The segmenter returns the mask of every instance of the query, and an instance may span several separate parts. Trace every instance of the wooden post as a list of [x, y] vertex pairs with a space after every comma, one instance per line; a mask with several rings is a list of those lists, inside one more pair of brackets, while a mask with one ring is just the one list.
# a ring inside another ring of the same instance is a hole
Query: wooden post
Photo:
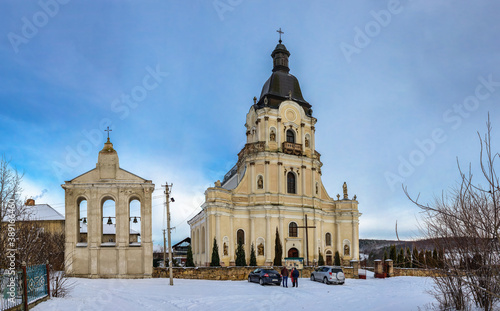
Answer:
[[24, 310], [27, 311], [28, 309], [28, 300], [27, 281], [27, 272], [26, 263], [24, 260], [21, 265], [22, 266], [23, 276], [23, 296]]
[[51, 294], [50, 293], [50, 267], [49, 262], [47, 259], [46, 266], [47, 283], [47, 291], [49, 299], [50, 299]]

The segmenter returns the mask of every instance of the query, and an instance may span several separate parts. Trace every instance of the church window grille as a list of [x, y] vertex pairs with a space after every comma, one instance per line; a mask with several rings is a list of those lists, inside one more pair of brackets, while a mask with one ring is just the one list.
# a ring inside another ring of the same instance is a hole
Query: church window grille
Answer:
[[296, 178], [294, 173], [290, 172], [287, 175], [287, 192], [293, 194], [297, 193], [296, 192]]
[[292, 221], [289, 225], [289, 237], [298, 237], [298, 228], [297, 223], [293, 222]]

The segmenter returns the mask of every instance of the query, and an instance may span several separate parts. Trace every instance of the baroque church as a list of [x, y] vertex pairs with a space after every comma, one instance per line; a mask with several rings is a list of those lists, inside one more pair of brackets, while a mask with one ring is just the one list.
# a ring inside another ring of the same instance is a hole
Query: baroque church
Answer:
[[276, 232], [278, 230], [283, 252], [283, 258], [304, 258], [304, 264], [317, 262], [320, 252], [328, 265], [333, 264], [333, 256], [337, 250], [343, 260], [359, 259], [359, 221], [358, 202], [355, 195], [349, 198], [346, 182], [343, 186], [342, 196], [337, 195], [336, 199], [331, 198], [322, 184], [322, 163], [315, 145], [315, 125], [317, 120], [313, 115], [311, 104], [304, 99], [297, 78], [289, 73], [289, 53], [281, 39], [272, 53], [273, 69], [270, 78], [265, 82], [259, 99], [254, 98], [254, 102], [246, 116], [246, 146], [239, 152], [237, 163], [224, 177], [222, 182], [218, 181], [205, 191], [205, 200], [201, 212], [189, 220], [194, 261], [199, 266], [210, 265], [214, 237], [218, 244], [221, 263], [226, 266], [234, 265], [238, 241], [242, 241], [248, 263], [252, 246], [256, 249], [257, 265], [272, 265], [274, 259]]

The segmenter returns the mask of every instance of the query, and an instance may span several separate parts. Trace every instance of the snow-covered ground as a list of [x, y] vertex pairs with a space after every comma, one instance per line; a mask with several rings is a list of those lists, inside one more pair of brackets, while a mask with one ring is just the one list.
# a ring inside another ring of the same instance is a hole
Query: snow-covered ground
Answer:
[[76, 285], [69, 298], [53, 298], [36, 306], [33, 310], [39, 311], [48, 310], [104, 310], [108, 311], [121, 310], [278, 310], [395, 310], [416, 310], [434, 301], [432, 296], [426, 292], [432, 288], [432, 278], [414, 277], [399, 277], [384, 279], [375, 279], [369, 275], [367, 280], [347, 279], [345, 285], [327, 285], [307, 279], [299, 279], [299, 288], [285, 288], [271, 285], [263, 286], [245, 281], [219, 281], [174, 279], [174, 286], [169, 286], [169, 279], [150, 279], [130, 280], [108, 279], [72, 279]]

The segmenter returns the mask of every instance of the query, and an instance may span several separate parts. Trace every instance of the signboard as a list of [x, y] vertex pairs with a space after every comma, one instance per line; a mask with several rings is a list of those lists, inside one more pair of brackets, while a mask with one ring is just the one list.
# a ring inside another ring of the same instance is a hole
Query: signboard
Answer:
[[303, 264], [304, 258], [300, 257], [286, 257], [288, 258], [284, 258], [285, 262], [285, 265], [289, 271], [290, 270], [293, 268], [297, 268], [295, 269], [302, 270], [303, 268]]

